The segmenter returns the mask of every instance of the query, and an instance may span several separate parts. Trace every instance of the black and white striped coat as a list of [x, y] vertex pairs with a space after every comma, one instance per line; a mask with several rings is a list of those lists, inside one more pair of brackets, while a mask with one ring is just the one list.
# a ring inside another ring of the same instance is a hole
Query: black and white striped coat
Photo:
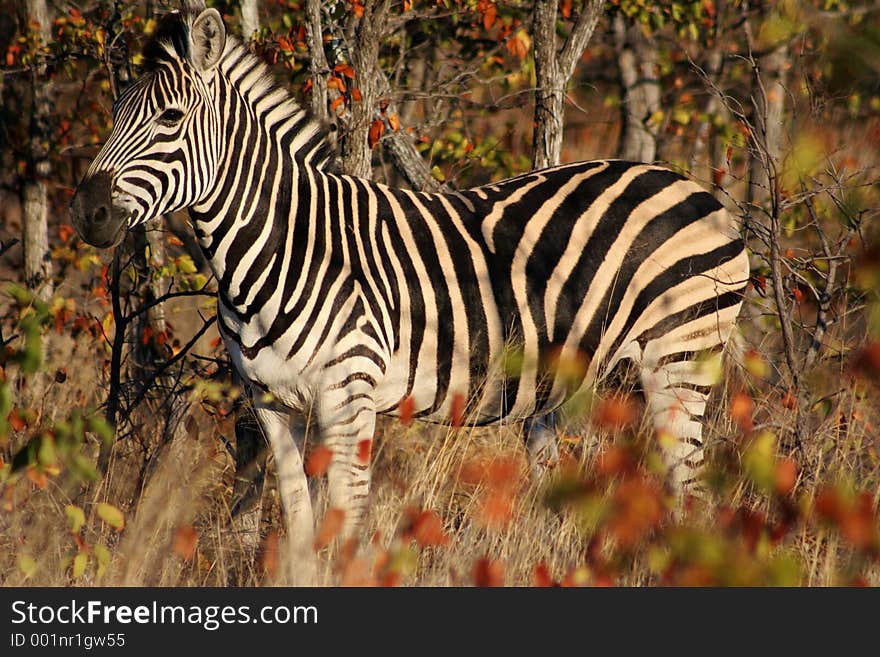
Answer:
[[446, 422], [464, 398], [471, 423], [519, 420], [548, 413], [576, 394], [591, 389], [623, 359], [636, 363], [654, 425], [678, 439], [667, 451], [673, 477], [680, 485], [692, 479], [702, 457], [701, 416], [717, 370], [696, 355], [709, 353], [715, 364], [733, 327], [748, 277], [748, 260], [735, 223], [722, 206], [698, 185], [662, 167], [615, 161], [584, 162], [556, 167], [467, 191], [434, 195], [403, 190], [327, 171], [329, 151], [321, 131], [287, 93], [270, 82], [265, 67], [226, 32], [219, 14], [210, 8], [197, 16], [174, 14], [164, 20], [146, 53], [149, 71], [116, 103], [114, 130], [80, 186], [71, 210], [82, 239], [104, 247], [120, 241], [126, 229], [169, 211], [189, 207], [197, 238], [218, 280], [220, 330], [236, 368], [255, 389], [271, 393], [274, 403], [256, 395], [257, 414], [274, 450], [293, 549], [308, 552], [312, 542], [312, 512], [302, 460], [301, 412], [313, 408], [325, 444], [335, 453], [327, 474], [332, 505], [345, 511], [346, 531], [353, 531], [365, 512], [370, 468], [357, 455], [373, 437], [376, 413], [395, 414], [408, 397], [415, 417]]

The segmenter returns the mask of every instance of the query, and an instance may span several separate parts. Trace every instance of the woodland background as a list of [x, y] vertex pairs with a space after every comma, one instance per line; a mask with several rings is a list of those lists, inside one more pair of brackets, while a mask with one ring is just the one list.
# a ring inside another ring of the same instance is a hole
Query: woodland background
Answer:
[[[880, 127], [880, 8], [875, 1], [645, 1], [337, 0], [211, 2], [302, 103], [334, 129], [344, 171], [425, 191], [469, 187], [558, 162], [610, 157], [663, 162], [703, 183], [741, 219], [754, 271], [735, 344], [707, 415], [709, 497], [677, 507], [664, 479], [659, 441], [641, 418], [638, 395], [599, 391], [582, 407], [570, 409], [560, 433], [562, 461], [545, 483], [529, 480], [518, 428], [427, 427], [404, 418], [380, 423], [374, 450], [373, 506], [362, 546], [338, 544], [339, 513], [322, 511], [316, 546], [325, 583], [403, 585], [877, 585], [880, 581], [880, 400], [880, 242], [878, 234]], [[283, 533], [270, 456], [233, 379], [213, 323], [212, 279], [180, 215], [136, 231], [114, 253], [97, 251], [77, 240], [66, 212], [74, 187], [110, 129], [112, 100], [138, 73], [141, 48], [168, 2], [14, 1], [0, 16], [0, 578], [5, 585], [248, 585], [283, 582]], [[320, 501], [327, 453], [314, 445], [306, 461]]]

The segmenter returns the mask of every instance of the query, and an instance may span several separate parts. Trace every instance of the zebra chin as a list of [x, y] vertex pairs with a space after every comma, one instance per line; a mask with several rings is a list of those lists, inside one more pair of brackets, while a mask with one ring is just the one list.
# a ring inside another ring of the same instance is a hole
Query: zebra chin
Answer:
[[113, 203], [111, 194], [112, 180], [110, 173], [100, 172], [84, 179], [78, 187], [70, 206], [71, 221], [79, 236], [86, 243], [101, 248], [115, 247], [124, 240], [130, 217], [130, 209]]

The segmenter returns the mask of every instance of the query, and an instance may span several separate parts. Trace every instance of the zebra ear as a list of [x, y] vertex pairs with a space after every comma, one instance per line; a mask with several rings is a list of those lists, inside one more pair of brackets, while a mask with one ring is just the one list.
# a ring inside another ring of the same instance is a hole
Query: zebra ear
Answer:
[[200, 71], [207, 71], [216, 65], [224, 50], [226, 39], [226, 29], [220, 14], [215, 8], [209, 8], [201, 12], [193, 22], [191, 30], [192, 45], [191, 50], [191, 61]]

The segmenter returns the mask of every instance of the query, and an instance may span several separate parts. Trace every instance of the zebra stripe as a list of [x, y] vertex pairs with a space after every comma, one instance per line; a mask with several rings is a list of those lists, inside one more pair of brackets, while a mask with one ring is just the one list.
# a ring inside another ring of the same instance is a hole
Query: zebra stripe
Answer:
[[466, 399], [469, 423], [480, 424], [545, 416], [575, 395], [594, 388], [623, 360], [635, 363], [655, 427], [680, 438], [667, 454], [675, 483], [692, 484], [702, 457], [701, 417], [716, 366], [707, 366], [698, 355], [709, 353], [715, 365], [732, 330], [748, 278], [748, 259], [735, 222], [718, 201], [696, 184], [663, 167], [618, 161], [580, 162], [529, 173], [476, 189], [439, 194], [406, 191], [332, 172], [324, 133], [284, 91], [270, 83], [266, 68], [233, 37], [227, 37], [219, 13], [207, 9], [198, 16], [174, 14], [163, 20], [148, 50], [148, 71], [116, 104], [114, 130], [79, 189], [73, 205], [74, 221], [84, 239], [104, 244], [116, 229], [99, 227], [90, 206], [106, 202], [109, 213], [128, 228], [171, 210], [189, 208], [198, 241], [219, 282], [218, 323], [235, 367], [254, 388], [272, 393], [277, 403], [256, 400], [258, 416], [275, 452], [291, 539], [306, 553], [311, 545], [311, 507], [302, 467], [302, 413], [314, 409], [324, 442], [335, 452], [328, 474], [332, 504], [345, 511], [347, 534], [362, 520], [369, 486], [369, 466], [357, 459], [359, 442], [372, 440], [376, 413], [398, 414], [402, 400], [411, 399], [415, 417], [447, 423]]

